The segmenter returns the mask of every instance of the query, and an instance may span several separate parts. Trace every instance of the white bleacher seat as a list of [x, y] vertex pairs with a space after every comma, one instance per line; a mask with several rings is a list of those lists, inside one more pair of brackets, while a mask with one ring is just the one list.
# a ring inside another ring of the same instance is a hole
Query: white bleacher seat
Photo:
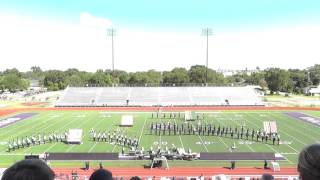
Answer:
[[67, 87], [61, 97], [56, 104], [56, 106], [126, 106], [129, 99], [129, 106], [153, 106], [157, 105], [166, 106], [185, 105], [189, 106], [196, 105], [264, 105], [261, 99], [254, 89], [249, 87]]

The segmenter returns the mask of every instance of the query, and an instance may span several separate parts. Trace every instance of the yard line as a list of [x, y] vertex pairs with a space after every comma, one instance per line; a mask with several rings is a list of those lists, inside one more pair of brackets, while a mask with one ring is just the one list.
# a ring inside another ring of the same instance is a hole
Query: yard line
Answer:
[[[307, 144], [301, 141], [295, 137], [291, 135], [284, 131], [280, 133], [282, 133], [287, 134], [285, 135], [289, 136], [299, 142], [299, 143], [304, 145], [305, 147]], [[259, 121], [263, 122], [263, 120], [258, 119]], [[272, 116], [272, 113], [271, 114]]]
[[[268, 144], [264, 144], [275, 152], [280, 153], [278, 151]], [[286, 160], [291, 164], [293, 164], [292, 160], [291, 162], [286, 156]], [[258, 128], [259, 128], [256, 124], [249, 121], [246, 121], [254, 125]], [[259, 118], [255, 118], [253, 115], [254, 119], [258, 119], [260, 122], [260, 119]]]
[[[297, 139], [284, 131], [282, 132], [288, 136], [293, 137], [295, 139]], [[254, 119], [257, 119], [262, 122], [264, 121], [254, 117]], [[295, 150], [293, 151], [299, 152], [297, 150], [292, 147], [291, 148]], [[252, 123], [252, 124], [253, 124], [257, 127], [259, 128], [256, 124]], [[305, 143], [301, 142], [299, 143], [304, 143], [302, 144], [307, 145]], [[251, 123], [252, 122], [248, 121], [249, 122]], [[249, 116], [249, 115], [248, 114], [248, 116]], [[298, 139], [298, 141], [299, 141], [299, 140]], [[288, 145], [288, 144], [287, 143], [287, 145]]]
[[[98, 142], [95, 142], [93, 146], [89, 149], [89, 152], [92, 152], [93, 148], [94, 149]], [[112, 123], [106, 131], [109, 131], [114, 124], [115, 121], [112, 121]], [[98, 123], [99, 125], [101, 122], [97, 123], [96, 123], [94, 127], [96, 127]], [[103, 120], [102, 119], [102, 121], [103, 121]]]
[[[79, 120], [77, 118], [73, 118], [75, 119], [71, 121], [64, 125], [63, 127], [59, 128], [59, 130], [57, 131], [59, 131], [72, 123], [74, 123], [74, 122]], [[59, 143], [53, 143], [53, 145], [52, 145], [46, 149], [45, 149], [44, 153], [47, 152], [54, 147], [54, 146], [58, 144]], [[64, 119], [66, 119], [65, 117]]]
[[[23, 128], [24, 130], [18, 132], [20, 133], [16, 133], [17, 130], [16, 129], [14, 133], [10, 133], [13, 134], [14, 134], [15, 137], [17, 137], [22, 134], [24, 134], [24, 133], [29, 131], [31, 129], [30, 128]], [[44, 122], [40, 123], [36, 126], [37, 128], [38, 129], [42, 129], [38, 127], [42, 127], [44, 124], [46, 127], [46, 123], [42, 123]], [[7, 131], [3, 134], [5, 135], [10, 134], [9, 132], [14, 130], [10, 130], [8, 131]], [[37, 121], [43, 119], [45, 119], [47, 115], [38, 119], [37, 120]], [[44, 121], [47, 122], [48, 122], [54, 118], [49, 118]], [[1, 140], [7, 140], [13, 137], [8, 137], [10, 138], [4, 138]], [[25, 126], [27, 125], [23, 125]], [[27, 126], [28, 127], [30, 125]]]
[[218, 136], [218, 138], [220, 141], [221, 142], [225, 145], [226, 148], [229, 148], [229, 146], [223, 141], [221, 137]]
[[[179, 133], [179, 137], [182, 148], [185, 149], [184, 146], [184, 145], [182, 141], [181, 135]], [[176, 119], [174, 119], [174, 120], [177, 125], [176, 120]]]
[[[198, 133], [197, 135], [199, 138], [202, 144], [206, 150], [208, 153], [209, 151], [202, 139], [200, 135]], [[192, 125], [193, 130], [194, 128], [193, 123], [191, 123]]]
[[[31, 145], [30, 147], [23, 149], [23, 153], [24, 152], [32, 147]], [[38, 128], [42, 126], [41, 125], [38, 127], [37, 127], [36, 131], [37, 130], [42, 128]], [[11, 138], [12, 139], [13, 138], [14, 139], [17, 137], [11, 137], [11, 136], [8, 138], [7, 139]], [[54, 124], [51, 125], [46, 127], [45, 129], [47, 129], [47, 128], [52, 126]], [[50, 119], [46, 120], [46, 122], [50, 121], [52, 119], [48, 118]], [[56, 123], [60, 122], [61, 121], [57, 121]], [[25, 129], [29, 130], [28, 128]], [[18, 133], [21, 134], [23, 133]], [[43, 119], [42, 117], [41, 119]], [[46, 124], [45, 123], [45, 125], [46, 125]], [[35, 130], [35, 129], [34, 128], [34, 130]], [[43, 130], [44, 129], [42, 129], [42, 130]], [[26, 131], [27, 130], [25, 130], [25, 131]], [[24, 132], [24, 131], [23, 130], [23, 132]], [[22, 150], [22, 149], [21, 148], [21, 150]]]
[[[82, 123], [83, 124], [87, 124], [85, 123], [90, 122], [92, 121], [88, 120], [86, 121], [88, 122], [84, 121], [83, 123], [82, 121], [81, 126], [78, 127], [82, 127]], [[75, 146], [73, 145], [69, 148], [68, 148], [66, 152], [68, 152]], [[85, 135], [81, 138], [84, 139], [86, 137], [87, 133], [85, 133]], [[86, 115], [88, 114], [87, 112]]]
[[[282, 154], [278, 152], [278, 151], [268, 144], [265, 144], [274, 151], [279, 154]], [[286, 159], [290, 164], [295, 164], [293, 162], [286, 157], [284, 156]]]
[[[251, 147], [248, 145], [250, 144], [244, 143], [250, 150], [251, 152], [255, 152], [255, 150]], [[241, 125], [236, 121], [235, 120], [236, 124]], [[223, 124], [224, 125], [225, 125], [224, 121]], [[233, 118], [232, 119], [233, 121]], [[219, 121], [219, 120], [218, 119], [218, 121]], [[227, 126], [226, 125], [226, 127], [227, 127]]]
[[64, 152], [69, 152], [74, 146], [74, 144], [73, 144]]
[[[68, 152], [76, 145], [72, 145], [65, 151]], [[86, 123], [86, 121], [84, 121], [80, 123], [81, 125]], [[72, 122], [74, 122], [76, 119], [78, 121], [80, 119], [75, 118]], [[53, 147], [58, 144], [56, 142]], [[87, 135], [85, 135], [81, 138], [84, 139], [84, 137]], [[86, 116], [88, 113], [85, 113]], [[83, 126], [78, 126], [81, 127]], [[89, 120], [88, 122], [90, 122]], [[68, 124], [70, 124], [69, 122]], [[79, 125], [79, 124], [78, 123], [78, 125]]]
[[147, 116], [145, 116], [145, 120], [142, 128], [138, 142], [140, 143], [140, 142], [143, 132], [146, 122], [147, 118]]
[[[42, 119], [45, 117], [37, 117], [31, 116], [33, 117], [29, 117], [29, 118], [33, 118], [28, 121], [25, 121], [29, 119], [28, 118], [18, 122], [12, 124], [8, 126], [2, 128], [0, 129], [4, 129], [8, 128], [10, 130], [6, 131], [3, 131], [3, 133], [0, 133], [0, 138], [1, 140], [1, 136], [6, 136], [8, 134], [12, 134], [9, 132], [14, 131], [15, 131], [15, 132], [19, 130], [20, 129], [26, 129], [23, 127], [27, 126], [26, 127], [30, 126], [33, 122], [34, 121], [39, 120], [37, 119]], [[17, 124], [18, 123], [23, 123], [25, 124], [14, 126], [16, 127], [11, 127]], [[9, 117], [20, 114], [22, 113], [16, 113], [18, 114], [14, 114], [10, 116]], [[37, 116], [36, 114], [35, 116]]]
[[[217, 136], [219, 140], [222, 144], [224, 144], [225, 147], [228, 148], [230, 147], [223, 141], [221, 137]], [[210, 122], [211, 122], [212, 125], [213, 123], [213, 119], [212, 118]]]
[[294, 148], [288, 144], [287, 144], [289, 147], [297, 153], [299, 152]]
[[116, 144], [114, 143], [112, 151], [113, 153], [115, 148], [116, 148]]
[[291, 155], [295, 155], [300, 154], [295, 152], [293, 153], [286, 153], [280, 152], [280, 154], [284, 154], [285, 155], [286, 154]]
[[200, 139], [205, 148], [208, 153], [209, 151], [202, 139], [200, 135], [198, 133], [198, 136]]
[[[24, 149], [22, 152], [25, 152], [29, 150], [33, 147], [36, 147], [34, 146], [29, 146], [29, 147]], [[54, 143], [49, 147], [46, 149], [50, 148], [50, 149], [57, 143], [52, 142]], [[61, 122], [67, 118], [63, 118], [62, 121], [60, 118], [60, 121], [55, 122], [57, 123], [61, 123], [60, 122], [61, 120]], [[45, 129], [41, 129], [44, 130], [48, 128], [53, 126], [53, 124], [49, 126], [48, 125]], [[61, 127], [57, 130], [59, 131], [64, 127], [66, 127], [64, 126], [62, 127]], [[70, 121], [67, 125], [71, 123], [72, 122], [74, 121]], [[46, 152], [45, 150], [44, 153]]]
[[[315, 139], [314, 138], [309, 136], [305, 133], [303, 133], [295, 128], [291, 125], [290, 124], [285, 127], [288, 127], [293, 130], [306, 137], [309, 137], [307, 138], [314, 140], [312, 141], [317, 141], [319, 140]], [[278, 118], [285, 119], [283, 117], [279, 117], [274, 115], [275, 114], [272, 114], [270, 115], [276, 118]], [[306, 145], [308, 144], [301, 142], [303, 141], [297, 140], [299, 141], [305, 145]], [[293, 137], [294, 136], [289, 135], [289, 136]]]

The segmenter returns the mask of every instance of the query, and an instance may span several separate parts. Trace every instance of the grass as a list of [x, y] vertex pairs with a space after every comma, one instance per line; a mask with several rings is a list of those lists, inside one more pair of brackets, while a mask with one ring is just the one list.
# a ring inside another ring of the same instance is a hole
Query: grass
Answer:
[[[162, 144], [163, 149], [166, 145], [169, 147], [173, 144], [177, 147], [191, 148], [193, 152], [225, 152], [229, 146], [236, 142], [239, 152], [275, 152], [282, 153], [288, 160], [280, 162], [281, 166], [296, 166], [298, 154], [304, 146], [317, 142], [320, 138], [320, 132], [318, 127], [296, 120], [284, 114], [280, 111], [218, 111], [205, 113], [205, 118], [202, 123], [209, 123], [222, 126], [240, 126], [244, 124], [251, 129], [263, 128], [263, 121], [277, 121], [278, 131], [281, 136], [281, 140], [288, 144], [274, 145], [254, 141], [250, 144], [242, 143], [244, 140], [233, 139], [225, 137], [189, 135], [176, 136], [172, 135], [163, 135], [159, 136], [150, 134], [149, 128], [152, 122], [166, 122], [170, 121], [179, 123], [183, 123], [183, 120], [155, 119], [151, 119], [151, 113], [134, 113], [126, 112], [118, 113], [98, 111], [40, 111], [38, 114], [30, 118], [0, 129], [0, 167], [6, 167], [23, 158], [25, 154], [38, 154], [46, 152], [120, 152], [123, 147], [101, 142], [93, 142], [89, 135], [90, 129], [113, 131], [120, 128], [130, 137], [137, 137], [140, 141], [141, 146], [148, 150], [150, 146], [156, 148], [158, 144]], [[49, 143], [25, 148], [8, 153], [6, 142], [11, 141], [16, 138], [34, 135], [41, 133], [62, 132], [74, 128], [79, 128], [83, 129], [83, 144], [79, 145], [68, 145], [60, 142], [56, 143]], [[203, 161], [169, 161], [170, 166], [225, 166], [229, 162]], [[149, 161], [105, 161], [104, 164], [108, 166], [127, 167], [137, 167], [147, 163]], [[120, 127], [119, 126], [122, 114], [132, 114], [134, 117], [134, 127]], [[84, 162], [78, 161], [61, 161], [57, 162], [51, 162], [51, 166], [82, 166]], [[262, 162], [255, 162], [245, 161], [236, 164], [242, 166], [253, 166], [262, 165]], [[304, 112], [313, 116], [320, 117], [320, 112], [314, 111]]]

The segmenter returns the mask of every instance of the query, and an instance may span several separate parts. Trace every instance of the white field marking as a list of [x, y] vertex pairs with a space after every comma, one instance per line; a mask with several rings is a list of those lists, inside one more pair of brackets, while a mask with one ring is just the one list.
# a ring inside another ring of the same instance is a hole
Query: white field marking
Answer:
[[[265, 145], [275, 152], [278, 153], [280, 153], [278, 151], [268, 144], [265, 144]], [[246, 121], [252, 124], [258, 128], [259, 128], [256, 124], [251, 122], [252, 121]], [[285, 157], [287, 161], [291, 164], [293, 164], [292, 160], [291, 162], [287, 157]], [[254, 119], [256, 119], [255, 116]], [[261, 120], [259, 119], [258, 119], [259, 121]]]
[[[280, 154], [278, 151], [268, 144], [266, 144], [267, 146], [277, 153]], [[285, 156], [282, 157], [285, 157], [287, 161], [291, 164], [295, 164]]]
[[[198, 133], [197, 135], [202, 143], [202, 144], [206, 150], [208, 153], [209, 151], [202, 139], [200, 135]], [[194, 128], [192, 123], [192, 125], [193, 130]]]
[[[160, 147], [161, 150], [161, 147], [162, 147], [162, 132], [160, 131], [160, 133], [159, 133], [160, 136], [159, 136], [159, 142], [158, 142], [158, 146]], [[162, 120], [161, 120], [161, 123], [162, 123]], [[160, 130], [161, 130], [161, 129]]]
[[[29, 146], [29, 147], [24, 149], [23, 152], [25, 152], [35, 146]], [[58, 131], [59, 131], [67, 125], [71, 123], [72, 122], [74, 121], [71, 121], [65, 125], [64, 126], [59, 128]], [[44, 130], [52, 126], [53, 124], [52, 125], [45, 127], [47, 128], [41, 129]], [[61, 120], [61, 122], [65, 120], [67, 118], [65, 118], [59, 119]], [[50, 146], [50, 147], [56, 144], [54, 142], [53, 145]], [[58, 122], [56, 123], [60, 122], [59, 120]]]
[[[17, 132], [16, 128], [19, 128], [27, 126], [31, 126], [28, 124], [26, 124], [22, 126], [17, 126], [17, 127], [3, 133], [5, 135], [10, 134], [14, 134], [17, 138], [20, 134], [24, 134], [22, 133], [29, 131], [27, 130], [31, 130], [28, 128], [23, 128], [21, 129], [26, 129], [22, 131], [18, 132], [20, 133], [15, 133]], [[40, 118], [36, 120], [38, 121], [44, 119], [46, 119], [45, 121], [40, 123], [36, 125], [36, 126], [38, 130], [40, 126], [41, 127], [51, 120], [51, 119], [55, 119], [53, 118], [46, 118], [48, 119], [45, 118], [49, 115], [47, 115], [43, 117], [38, 117]], [[2, 139], [3, 140], [7, 140], [13, 137], [9, 136], [11, 137]], [[12, 131], [14, 131], [14, 133], [9, 133]], [[2, 136], [1, 134], [0, 137]]]
[[297, 153], [299, 153], [296, 149], [291, 146], [292, 145], [287, 144], [289, 147]]
[[[78, 121], [77, 117], [76, 119], [75, 117], [74, 119], [63, 126], [64, 127], [59, 128], [59, 130], [57, 131], [59, 131], [72, 123], [75, 123], [73, 122]], [[53, 143], [51, 146], [46, 149], [45, 150], [43, 153], [47, 152], [51, 149], [56, 145], [59, 143]]]
[[[258, 128], [260, 127], [254, 123], [250, 121], [246, 121], [252, 124]], [[257, 118], [254, 117], [256, 116], [250, 116], [253, 117], [254, 119], [258, 119], [260, 122], [261, 120]], [[299, 152], [297, 150], [290, 146], [294, 151]], [[285, 144], [288, 145], [290, 144]], [[274, 149], [273, 147], [272, 149]], [[248, 114], [248, 116], [249, 116], [249, 115]], [[263, 121], [262, 120], [262, 122], [263, 122]], [[286, 134], [287, 134], [287, 133], [286, 132]]]
[[[251, 152], [255, 152], [255, 151], [249, 144], [245, 143], [244, 143], [250, 150]], [[233, 121], [237, 123], [235, 124], [239, 124], [238, 125], [240, 124], [236, 121]], [[223, 125], [225, 125], [223, 121], [222, 120]], [[242, 118], [242, 117], [243, 116], [239, 117]], [[235, 115], [236, 115], [236, 114], [235, 113]]]
[[[113, 153], [115, 149], [118, 145], [115, 143], [114, 142], [112, 151]], [[125, 134], [127, 129], [126, 127], [122, 133], [124, 133]], [[114, 123], [114, 122], [113, 121], [113, 123]], [[140, 140], [139, 141], [140, 143]]]
[[[98, 142], [95, 142], [93, 146], [90, 148], [88, 152], [92, 152], [93, 148], [94, 149]], [[106, 131], [109, 131], [114, 124], [115, 121], [112, 121], [112, 123], [108, 128]], [[100, 122], [98, 123], [97, 124], [102, 123]], [[95, 125], [94, 127], [96, 127], [96, 124]], [[102, 121], [103, 121], [103, 120], [102, 119]]]
[[[73, 145], [69, 147], [66, 152], [68, 152], [76, 145]], [[86, 137], [87, 133], [85, 133], [82, 138], [83, 139]], [[78, 127], [82, 127], [82, 123], [83, 124], [87, 124], [86, 123], [85, 121], [81, 123], [81, 126]], [[91, 122], [90, 120], [86, 122]], [[86, 115], [88, 114], [87, 112]]]
[[[313, 139], [315, 138], [309, 136], [305, 133], [303, 133], [298, 130], [290, 125], [285, 126], [288, 127], [293, 130], [306, 137], [309, 137], [307, 138], [314, 140], [312, 141], [317, 141], [317, 139]], [[302, 144], [307, 145], [307, 144], [303, 142], [288, 134], [288, 136], [289, 136], [297, 140], [298, 141]], [[279, 118], [277, 117], [272, 114], [270, 115], [276, 118]], [[281, 117], [279, 117], [282, 119], [285, 119]]]
[[[217, 136], [219, 140], [222, 144], [224, 144], [225, 147], [228, 148], [230, 147], [224, 142], [220, 136]], [[211, 124], [213, 121], [214, 120], [211, 120]]]
[[[70, 148], [68, 148], [66, 152], [70, 152], [71, 150], [74, 146], [73, 144]], [[87, 135], [87, 133], [84, 133], [84, 135], [82, 137], [83, 140]], [[78, 127], [82, 127], [82, 123], [83, 124], [87, 124], [86, 123], [85, 121], [81, 123], [81, 126]], [[87, 122], [91, 122], [91, 120], [87, 121]], [[86, 115], [88, 114], [87, 112]]]
[[68, 152], [76, 145], [73, 144], [64, 152]]
[[150, 114], [155, 112], [156, 110], [154, 111], [138, 111], [140, 112], [134, 111], [121, 111], [123, 112], [119, 111], [114, 112], [116, 111], [109, 111], [103, 112], [105, 111], [98, 112], [101, 114], [121, 114], [125, 115], [136, 114]]
[[[288, 145], [290, 144], [286, 144], [287, 146], [297, 152], [299, 152], [291, 146]], [[258, 128], [259, 128], [257, 125], [249, 121], [248, 122], [254, 125]], [[291, 137], [292, 137], [292, 136], [285, 132], [284, 131], [285, 134]], [[257, 119], [262, 122], [264, 121], [259, 119]], [[255, 117], [254, 119], [256, 119]], [[248, 114], [248, 116], [249, 116], [249, 115]], [[252, 115], [252, 117], [253, 117], [253, 116]]]
[[[27, 123], [22, 126], [30, 125], [28, 124], [33, 122], [27, 121], [27, 122], [23, 120], [25, 120], [29, 118], [31, 118], [38, 115], [40, 113], [35, 114], [37, 115], [32, 116], [25, 119], [19, 121], [12, 124], [8, 124], [10, 125], [2, 128], [0, 129], [10, 128], [8, 127], [13, 126], [17, 123], [24, 122], [25, 122]], [[17, 113], [13, 113], [6, 116], [2, 117], [4, 119], [0, 119], [0, 121], [10, 118], [14, 116], [16, 116], [23, 113], [28, 113], [26, 112], [15, 112]], [[23, 127], [21, 126], [22, 125], [11, 128], [9, 132], [14, 130], [18, 128], [19, 128]], [[2, 134], [7, 134], [7, 132], [5, 132], [1, 134], [0, 132], [0, 137], [4, 135]], [[37, 117], [41, 119], [44, 117]], [[29, 112], [32, 113], [34, 112]]]
[[[29, 146], [29, 147], [25, 148], [23, 150], [22, 152], [25, 152], [35, 146]], [[56, 124], [55, 123], [50, 125], [50, 126], [46, 126], [46, 128], [40, 130], [45, 130], [45, 129], [48, 129], [50, 127]], [[60, 122], [60, 121], [58, 121], [56, 123]], [[39, 129], [39, 127], [37, 129]], [[61, 120], [62, 121], [62, 120]]]
[[[30, 153], [0, 153], [0, 156], [21, 156], [30, 155]], [[34, 155], [36, 155], [35, 153]]]
[[[183, 142], [182, 141], [181, 135], [179, 133], [179, 137], [182, 148], [185, 149], [184, 146]], [[176, 119], [174, 119], [174, 120], [176, 124]]]
[[284, 153], [280, 152], [280, 154], [282, 154], [287, 155], [285, 154], [290, 155], [295, 155], [300, 154], [296, 152], [290, 153], [291, 152], [287, 153]]
[[115, 147], [116, 149], [116, 144], [114, 144], [113, 147], [112, 152], [114, 152]]
[[[304, 145], [305, 147], [307, 144], [301, 141], [295, 137], [289, 134], [284, 131], [280, 133], [282, 133], [287, 134], [285, 135], [289, 136], [299, 142], [299, 143]], [[262, 122], [264, 121], [259, 119], [257, 119]], [[272, 115], [272, 114], [271, 113], [271, 115]]]
[[[32, 147], [32, 146], [27, 147], [29, 148], [24, 148], [22, 152], [24, 152]], [[16, 137], [13, 138], [10, 136], [11, 139], [15, 139]], [[50, 121], [50, 119], [46, 120], [49, 121]], [[20, 132], [19, 134], [21, 134]], [[7, 139], [9, 139], [8, 137]], [[45, 127], [45, 129], [46, 129], [46, 128]], [[21, 148], [21, 150], [22, 150], [22, 149]]]
[[[307, 135], [302, 133], [297, 129], [293, 127], [291, 127], [295, 129], [294, 130], [302, 134], [307, 136]], [[313, 138], [313, 137], [308, 136], [308, 138], [315, 140], [313, 141], [318, 141], [318, 140]], [[312, 131], [312, 133], [319, 135], [318, 131]], [[285, 114], [281, 114], [280, 118], [282, 119], [286, 119], [282, 116]], [[303, 126], [307, 128], [309, 127], [307, 125], [303, 123]], [[264, 112], [272, 115], [274, 115], [274, 113], [266, 112]], [[289, 117], [294, 119], [294, 117], [288, 116]], [[283, 112], [279, 112], [277, 113], [281, 113]], [[305, 115], [310, 116], [308, 114]], [[302, 120], [301, 122], [303, 122]]]
[[140, 143], [140, 142], [144, 129], [146, 123], [147, 117], [145, 117], [145, 120], [140, 134], [138, 142]]
[[159, 135], [160, 133], [159, 142], [159, 144], [161, 150], [162, 144], [162, 132], [160, 131]]

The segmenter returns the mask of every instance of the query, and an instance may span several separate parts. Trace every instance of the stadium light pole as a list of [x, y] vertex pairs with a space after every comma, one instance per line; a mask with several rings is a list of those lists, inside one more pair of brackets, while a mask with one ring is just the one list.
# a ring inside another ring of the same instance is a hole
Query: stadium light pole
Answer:
[[208, 53], [209, 49], [209, 36], [211, 36], [213, 34], [212, 29], [207, 27], [208, 28], [203, 28], [202, 31], [202, 36], [206, 36], [206, 77], [205, 82], [207, 87], [208, 77], [208, 65], [209, 51]]
[[113, 28], [109, 28], [107, 31], [107, 35], [110, 36], [111, 36], [111, 41], [112, 45], [111, 43], [112, 48], [111, 46], [112, 50], [112, 70], [114, 73], [114, 37], [116, 33], [116, 30]]

